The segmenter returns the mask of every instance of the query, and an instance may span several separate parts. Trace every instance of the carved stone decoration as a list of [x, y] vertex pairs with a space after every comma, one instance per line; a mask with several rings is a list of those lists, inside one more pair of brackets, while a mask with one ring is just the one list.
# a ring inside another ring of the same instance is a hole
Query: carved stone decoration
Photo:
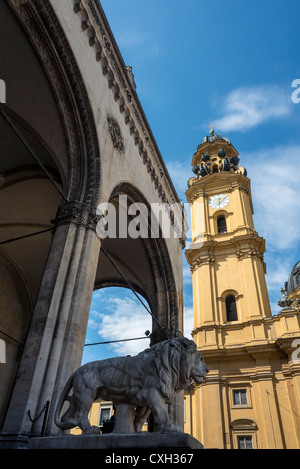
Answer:
[[[55, 424], [63, 430], [68, 430], [78, 425], [84, 434], [100, 433], [99, 427], [91, 427], [88, 417], [91, 406], [96, 399], [101, 398], [115, 402], [117, 406], [116, 415], [115, 432], [128, 434], [141, 432], [145, 420], [152, 411], [154, 422], [154, 430], [158, 432], [178, 432], [183, 431], [179, 425], [170, 422], [166, 404], [171, 402], [177, 393], [193, 383], [201, 384], [207, 373], [208, 369], [201, 354], [194, 342], [186, 338], [174, 338], [159, 343], [134, 357], [128, 356], [108, 359], [85, 364], [81, 367], [69, 378], [60, 397], [55, 414]], [[61, 418], [61, 412], [65, 402], [69, 402], [69, 408]], [[72, 391], [72, 395], [68, 395]]]
[[60, 225], [72, 223], [77, 225], [81, 225], [91, 230], [96, 231], [97, 225], [101, 218], [96, 212], [97, 211], [90, 210], [90, 208], [78, 202], [74, 202], [70, 203], [65, 203], [60, 205], [57, 212], [56, 217], [52, 222], [55, 225]]
[[199, 256], [194, 260], [191, 263], [190, 268], [191, 272], [193, 272], [197, 270], [200, 267], [204, 265], [209, 265], [214, 263], [215, 261], [215, 259], [213, 255], [210, 255], [204, 258]]
[[79, 222], [82, 210], [82, 205], [78, 203], [74, 202], [75, 203], [69, 203], [60, 205], [55, 219], [53, 222], [56, 226], [57, 225], [68, 223], [73, 223], [78, 224]]
[[288, 297], [285, 289], [281, 288], [282, 300], [280, 300], [278, 301], [278, 305], [283, 308], [288, 308], [292, 306], [293, 302], [293, 300], [288, 299]]
[[123, 152], [124, 152], [124, 146], [123, 139], [121, 133], [120, 127], [119, 127], [118, 123], [112, 116], [108, 115], [107, 118], [108, 126], [108, 130], [110, 134], [113, 144], [113, 145], [118, 151]]

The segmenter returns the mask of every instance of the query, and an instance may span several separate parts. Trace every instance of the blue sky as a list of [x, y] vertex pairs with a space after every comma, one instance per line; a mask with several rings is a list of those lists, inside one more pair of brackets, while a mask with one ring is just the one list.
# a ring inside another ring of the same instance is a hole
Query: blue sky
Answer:
[[[291, 82], [300, 78], [299, 46], [300, 42], [300, 0], [102, 0], [102, 4], [126, 64], [133, 67], [138, 95], [180, 198], [186, 203], [187, 180], [192, 176], [191, 163], [193, 154], [213, 123], [216, 131], [229, 139], [240, 153], [241, 165], [247, 168], [251, 182], [254, 207], [254, 219], [256, 230], [266, 241], [267, 284], [273, 313], [278, 313], [277, 300], [281, 297], [280, 290], [293, 266], [300, 258], [300, 194], [299, 185], [300, 139], [300, 103], [292, 102], [292, 93], [300, 98]], [[151, 322], [145, 311], [127, 291], [104, 291], [93, 299], [87, 342], [138, 337], [151, 327]], [[84, 361], [112, 354], [133, 353], [149, 344], [143, 340], [126, 345], [90, 347], [84, 352]], [[192, 312], [191, 275], [184, 259], [184, 288], [187, 335], [191, 326]], [[125, 330], [119, 321], [121, 312], [129, 306], [132, 329]], [[109, 316], [113, 316], [114, 324], [121, 325], [113, 331], [109, 326]], [[139, 318], [144, 318], [138, 329]]]

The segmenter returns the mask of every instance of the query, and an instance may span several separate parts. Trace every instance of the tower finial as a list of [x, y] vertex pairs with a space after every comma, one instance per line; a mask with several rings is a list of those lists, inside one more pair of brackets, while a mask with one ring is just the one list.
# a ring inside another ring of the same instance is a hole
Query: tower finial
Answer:
[[212, 136], [215, 134], [214, 127], [213, 123], [212, 125], [211, 123], [209, 127], [210, 129], [209, 135]]

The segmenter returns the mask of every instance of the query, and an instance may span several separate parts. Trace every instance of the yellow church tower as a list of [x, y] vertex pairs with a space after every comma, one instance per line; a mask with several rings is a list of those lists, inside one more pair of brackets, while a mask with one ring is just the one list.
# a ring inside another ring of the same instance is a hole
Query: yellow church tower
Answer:
[[210, 135], [204, 138], [193, 157], [192, 165], [195, 176], [189, 180], [186, 195], [191, 208], [192, 242], [186, 253], [193, 279], [194, 323], [193, 338], [204, 357], [210, 371], [204, 383], [196, 389], [192, 388], [185, 394], [185, 431], [190, 433], [202, 442], [205, 448], [233, 449], [238, 448], [300, 448], [300, 360], [295, 360], [295, 345], [300, 335], [300, 321], [299, 308], [284, 310], [276, 317], [272, 316], [265, 277], [266, 267], [264, 262], [265, 242], [254, 229], [250, 179], [245, 168], [241, 167], [239, 154], [229, 140], [211, 130]]

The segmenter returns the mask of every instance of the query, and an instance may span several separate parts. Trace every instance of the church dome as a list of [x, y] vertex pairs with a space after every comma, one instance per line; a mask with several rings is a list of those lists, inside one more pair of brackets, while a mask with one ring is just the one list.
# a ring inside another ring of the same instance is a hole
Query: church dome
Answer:
[[188, 187], [205, 177], [213, 176], [218, 173], [232, 173], [241, 174], [247, 177], [247, 171], [245, 168], [239, 167], [240, 160], [238, 151], [233, 146], [228, 138], [223, 137], [218, 133], [211, 129], [208, 136], [204, 137], [202, 143], [197, 147], [197, 151], [194, 153], [192, 163], [192, 170], [196, 176], [189, 179], [188, 183]]
[[288, 295], [295, 289], [299, 286], [300, 286], [300, 261], [298, 261], [293, 268], [290, 273], [289, 278], [287, 284], [287, 289], [286, 287], [287, 295]]

